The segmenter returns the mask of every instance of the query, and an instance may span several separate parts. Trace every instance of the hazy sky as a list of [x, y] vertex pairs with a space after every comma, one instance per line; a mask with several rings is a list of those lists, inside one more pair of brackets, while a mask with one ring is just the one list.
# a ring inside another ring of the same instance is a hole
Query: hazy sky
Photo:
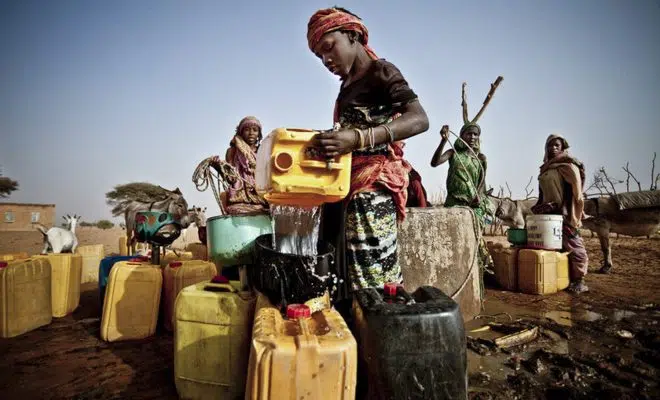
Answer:
[[[219, 213], [211, 191], [197, 192], [190, 177], [199, 161], [213, 154], [224, 154], [238, 121], [245, 115], [257, 115], [267, 132], [277, 127], [329, 128], [339, 83], [307, 49], [306, 25], [312, 13], [335, 2], [300, 0], [223, 2], [217, 1], [20, 1], [0, 1], [0, 163], [3, 174], [19, 181], [21, 187], [8, 201], [57, 203], [57, 214], [77, 213], [90, 221], [111, 216], [103, 195], [116, 184], [142, 180], [182, 190], [189, 204], [209, 206], [208, 217]], [[460, 83], [468, 81], [468, 103], [471, 117], [479, 110], [491, 82], [500, 74], [505, 79], [481, 120], [483, 151], [489, 158], [488, 184], [497, 188], [507, 180], [518, 196], [532, 174], [535, 182], [546, 136], [554, 131], [565, 134], [575, 155], [586, 163], [588, 176], [601, 165], [622, 177], [621, 167], [628, 159], [646, 187], [650, 181], [650, 158], [660, 147], [660, 3], [656, 0], [614, 1], [599, 0], [565, 1], [492, 0], [451, 2], [383, 0], [338, 2], [362, 17], [370, 32], [370, 44], [377, 54], [398, 66], [420, 98], [430, 118], [430, 131], [409, 140], [405, 155], [420, 173], [429, 194], [445, 187], [447, 165], [432, 169], [429, 161], [439, 141], [439, 128], [446, 122], [456, 132], [461, 123]]]

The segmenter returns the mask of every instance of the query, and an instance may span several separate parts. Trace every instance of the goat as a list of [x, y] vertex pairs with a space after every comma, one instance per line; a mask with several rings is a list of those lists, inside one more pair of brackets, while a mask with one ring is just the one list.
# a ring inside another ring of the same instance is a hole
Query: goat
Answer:
[[41, 232], [44, 237], [44, 247], [41, 254], [46, 254], [50, 248], [54, 254], [67, 253], [74, 253], [78, 245], [78, 240], [75, 231], [76, 226], [82, 217], [75, 215], [72, 217], [68, 215], [62, 218], [68, 222], [68, 228], [66, 229], [59, 227], [52, 227], [47, 230], [42, 224], [36, 224], [36, 228]]

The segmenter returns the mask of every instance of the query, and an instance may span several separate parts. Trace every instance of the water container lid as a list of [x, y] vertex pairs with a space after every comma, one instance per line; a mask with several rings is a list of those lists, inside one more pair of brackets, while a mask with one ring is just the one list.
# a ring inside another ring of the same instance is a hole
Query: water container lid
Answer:
[[229, 283], [229, 280], [225, 277], [221, 275], [215, 275], [211, 280], [212, 283], [222, 284], [223, 283]]
[[8, 266], [8, 263], [3, 261], [1, 262], [0, 263], [0, 268], [4, 268]]
[[174, 268], [181, 267], [183, 265], [182, 262], [178, 261], [173, 261], [175, 262], [170, 262], [169, 266], [171, 267], [169, 268]]
[[397, 292], [397, 289], [400, 285], [398, 283], [390, 282], [384, 284], [384, 294], [388, 296], [396, 296]]
[[145, 256], [137, 256], [128, 260], [130, 262], [144, 262], [149, 261], [149, 258]]
[[287, 306], [287, 318], [291, 319], [306, 318], [311, 317], [311, 312], [310, 308], [306, 305], [302, 304], [291, 304]]

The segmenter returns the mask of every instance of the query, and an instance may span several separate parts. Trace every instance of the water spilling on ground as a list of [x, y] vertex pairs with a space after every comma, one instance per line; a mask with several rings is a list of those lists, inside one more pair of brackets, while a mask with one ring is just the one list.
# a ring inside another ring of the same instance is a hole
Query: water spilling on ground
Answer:
[[271, 205], [271, 211], [273, 231], [273, 249], [280, 253], [313, 257], [317, 256], [318, 243], [321, 215], [321, 207], [302, 207], [287, 205]]

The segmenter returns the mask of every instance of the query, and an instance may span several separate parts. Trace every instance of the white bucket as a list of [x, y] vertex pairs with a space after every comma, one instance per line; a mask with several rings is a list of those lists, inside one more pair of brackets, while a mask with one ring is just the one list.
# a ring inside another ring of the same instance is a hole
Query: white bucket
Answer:
[[526, 217], [527, 243], [527, 247], [549, 250], [558, 250], [562, 249], [562, 230], [563, 216], [559, 215], [530, 215]]

